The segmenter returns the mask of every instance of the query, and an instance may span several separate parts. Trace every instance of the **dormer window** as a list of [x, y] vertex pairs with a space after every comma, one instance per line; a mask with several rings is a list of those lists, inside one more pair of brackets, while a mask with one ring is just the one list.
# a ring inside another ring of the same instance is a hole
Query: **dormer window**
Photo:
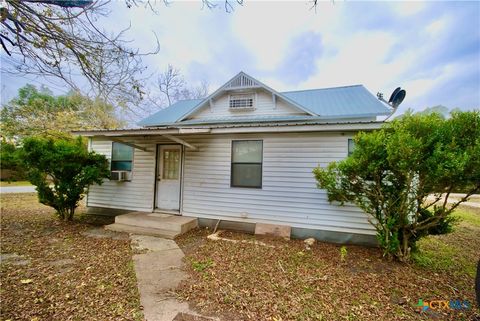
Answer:
[[235, 95], [230, 95], [229, 104], [230, 109], [250, 109], [254, 108], [254, 104], [255, 96], [254, 94], [237, 94]]

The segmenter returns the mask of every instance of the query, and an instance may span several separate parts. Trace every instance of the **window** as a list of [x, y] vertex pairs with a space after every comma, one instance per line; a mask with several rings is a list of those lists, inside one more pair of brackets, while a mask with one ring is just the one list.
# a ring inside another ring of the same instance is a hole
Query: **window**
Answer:
[[252, 94], [243, 94], [239, 95], [231, 95], [230, 98], [229, 103], [229, 107], [233, 109], [252, 108], [254, 107], [254, 95]]
[[355, 147], [355, 143], [353, 139], [348, 139], [348, 156], [350, 156], [353, 152]]
[[164, 149], [163, 152], [163, 162], [162, 175], [162, 179], [177, 179], [179, 178], [180, 158], [180, 150], [178, 149]]
[[263, 141], [249, 141], [246, 140], [242, 141], [232, 141], [231, 174], [231, 187], [241, 187], [262, 188], [262, 167]]
[[113, 142], [112, 147], [111, 170], [112, 171], [132, 171], [133, 153], [133, 147], [128, 146], [124, 144]]

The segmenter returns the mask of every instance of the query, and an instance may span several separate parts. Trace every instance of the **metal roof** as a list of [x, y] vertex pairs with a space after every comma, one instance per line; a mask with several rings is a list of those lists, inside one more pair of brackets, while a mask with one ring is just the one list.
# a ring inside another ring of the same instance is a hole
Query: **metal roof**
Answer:
[[170, 106], [159, 111], [145, 118], [138, 123], [139, 126], [153, 126], [165, 124], [171, 124], [176, 122], [183, 114], [187, 113], [198, 105], [203, 99], [193, 99], [189, 100], [182, 100], [175, 103]]
[[261, 88], [284, 100], [289, 103], [292, 107], [297, 109], [301, 112], [303, 112], [313, 116], [316, 114], [294, 101], [266, 85], [254, 78], [241, 71], [226, 83], [210, 95], [202, 100], [202, 101], [189, 112], [181, 116], [177, 121], [183, 121], [194, 112], [204, 106], [217, 96], [222, 94], [229, 90], [236, 89], [257, 89]]
[[177, 125], [183, 124], [187, 125], [212, 123], [255, 123], [262, 122], [304, 120], [341, 119], [368, 117], [373, 117], [390, 114], [390, 110], [374, 96], [362, 85], [318, 89], [282, 92], [281, 95], [310, 111], [316, 114], [317, 116], [306, 115], [302, 116], [270, 116], [258, 115], [242, 117], [213, 117], [206, 119], [195, 119], [178, 121], [181, 117], [198, 108], [204, 99], [185, 100], [179, 101], [167, 108], [163, 109], [139, 122], [138, 125], [143, 126], [159, 126], [176, 124]]
[[321, 117], [327, 118], [336, 117], [342, 118], [346, 116], [349, 117], [362, 117], [369, 116], [386, 115], [390, 114], [389, 109], [374, 96], [362, 85], [353, 85], [351, 86], [338, 87], [330, 88], [283, 92], [283, 94], [293, 100], [312, 111]]

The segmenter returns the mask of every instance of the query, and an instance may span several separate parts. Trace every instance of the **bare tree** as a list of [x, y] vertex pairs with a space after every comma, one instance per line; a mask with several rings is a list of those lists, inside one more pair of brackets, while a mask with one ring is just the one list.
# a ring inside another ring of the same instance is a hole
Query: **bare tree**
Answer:
[[150, 99], [159, 107], [165, 107], [165, 105], [169, 106], [180, 100], [205, 98], [208, 94], [208, 84], [204, 79], [199, 86], [189, 87], [179, 69], [169, 64], [167, 68], [161, 73], [159, 75], [157, 79], [157, 84], [158, 90], [166, 100], [166, 105], [164, 100], [160, 97], [154, 97]]
[[204, 98], [208, 96], [209, 88], [208, 82], [206, 80], [202, 80], [200, 84], [198, 86], [190, 87], [185, 87], [180, 90], [176, 93], [175, 99], [177, 100], [196, 99]]
[[174, 97], [176, 93], [180, 90], [185, 87], [185, 81], [183, 77], [180, 73], [180, 69], [174, 68], [170, 63], [165, 71], [161, 73], [158, 77], [157, 82], [158, 88], [161, 93], [163, 93], [167, 100], [169, 107], [174, 101]]
[[[128, 41], [123, 38], [129, 27], [113, 35], [108, 35], [96, 25], [98, 17], [109, 13], [105, 6], [109, 1], [100, 2], [89, 0], [4, 0], [4, 7], [0, 8], [0, 21], [4, 27], [0, 32], [0, 43], [4, 51], [9, 57], [2, 57], [2, 71], [19, 75], [38, 75], [44, 77], [60, 78], [74, 90], [81, 90], [115, 103], [130, 106], [142, 99], [142, 73], [145, 69], [142, 63], [143, 56], [157, 53], [159, 49], [158, 40], [156, 48], [152, 52], [142, 53], [137, 49], [128, 48]], [[79, 88], [80, 79], [86, 79], [91, 88]], [[131, 1], [126, 0], [127, 5], [131, 5]]]
[[[0, 33], [0, 44], [3, 51], [0, 71], [23, 76], [29, 75], [38, 76], [48, 79], [59, 79], [75, 91], [80, 91], [94, 98], [97, 97], [122, 108], [130, 114], [125, 119], [134, 119], [146, 114], [149, 110], [150, 95], [144, 85], [150, 77], [142, 60], [143, 56], [155, 54], [159, 51], [159, 44], [155, 34], [156, 45], [151, 52], [142, 53], [137, 49], [131, 48], [125, 37], [129, 27], [114, 34], [108, 34], [98, 27], [98, 18], [108, 15], [107, 5], [111, 0], [2, 0], [0, 4], [0, 22], [2, 26]], [[178, 71], [172, 67], [169, 74], [163, 73], [164, 83], [157, 85], [166, 98], [169, 105], [180, 99], [192, 99], [206, 96], [208, 92], [208, 85], [205, 81], [198, 87], [188, 87]], [[127, 7], [142, 6], [156, 13], [154, 0], [123, 0]], [[233, 11], [236, 5], [243, 5], [243, 0], [224, 0], [224, 7], [227, 12]], [[211, 9], [222, 4], [209, 0], [198, 0], [205, 7]], [[168, 6], [168, 0], [163, 0], [163, 5]], [[148, 97], [147, 102], [141, 99]]]
[[[235, 5], [243, 5], [243, 0], [226, 0], [222, 3], [224, 4], [224, 8], [227, 13], [234, 11]], [[220, 4], [216, 1], [208, 0], [202, 0], [203, 7], [207, 7], [208, 9], [212, 9], [217, 7]]]

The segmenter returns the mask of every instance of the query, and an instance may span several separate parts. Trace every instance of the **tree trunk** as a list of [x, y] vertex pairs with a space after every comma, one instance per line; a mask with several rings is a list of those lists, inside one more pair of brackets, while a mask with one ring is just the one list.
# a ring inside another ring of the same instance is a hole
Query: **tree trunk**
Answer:
[[65, 218], [65, 210], [63, 209], [57, 209], [57, 213], [60, 219], [60, 220], [64, 220]]
[[74, 216], [75, 208], [76, 207], [70, 207], [68, 211], [67, 219], [68, 221], [72, 221]]
[[403, 230], [402, 233], [402, 242], [400, 245], [399, 251], [399, 255], [398, 259], [402, 262], [408, 262], [410, 258], [410, 251], [409, 240], [410, 236], [408, 232], [405, 230]]
[[70, 208], [66, 208], [58, 209], [57, 211], [59, 218], [64, 221], [72, 221], [73, 219], [74, 214], [75, 210], [75, 207], [68, 207]]

